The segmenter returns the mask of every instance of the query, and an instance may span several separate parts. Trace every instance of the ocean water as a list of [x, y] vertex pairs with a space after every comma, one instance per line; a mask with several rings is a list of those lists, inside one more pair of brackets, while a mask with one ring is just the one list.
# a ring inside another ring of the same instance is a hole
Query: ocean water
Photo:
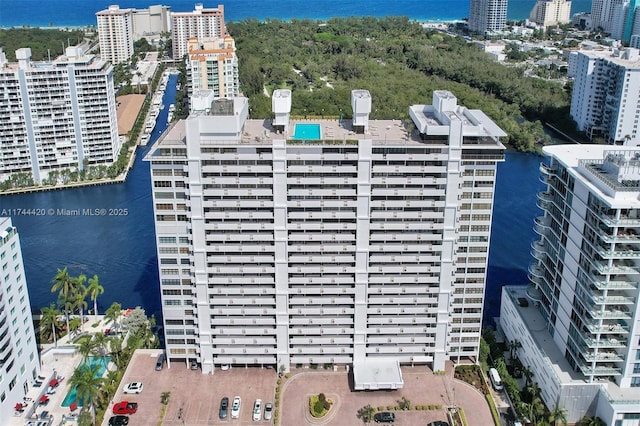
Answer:
[[[191, 0], [167, 0], [163, 1], [143, 0], [0, 0], [0, 27], [8, 27], [17, 26], [64, 27], [96, 25], [95, 13], [106, 8], [111, 4], [118, 4], [122, 7], [145, 8], [152, 4], [164, 4], [170, 6], [173, 11], [191, 11], [196, 3], [203, 3], [205, 7], [215, 7], [219, 4], [224, 4], [226, 20], [235, 21], [251, 18], [262, 20], [271, 19], [279, 19], [288, 20], [296, 18], [323, 19], [334, 17], [357, 16], [407, 16], [418, 21], [444, 21], [459, 20], [468, 16], [469, 0], [300, 0], [217, 0], [213, 1]], [[527, 18], [536, 0], [508, 0], [508, 19], [520, 20]], [[572, 0], [572, 13], [590, 11], [592, 0]]]

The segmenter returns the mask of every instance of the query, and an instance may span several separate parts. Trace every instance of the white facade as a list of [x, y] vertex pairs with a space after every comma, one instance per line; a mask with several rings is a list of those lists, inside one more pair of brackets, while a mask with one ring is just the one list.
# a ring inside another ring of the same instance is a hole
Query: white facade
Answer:
[[117, 127], [115, 96], [113, 84], [113, 67], [108, 63], [92, 55], [85, 55], [78, 47], [68, 47], [65, 55], [51, 62], [31, 63], [31, 49], [25, 48], [16, 50], [17, 64], [4, 62], [4, 54], [0, 54], [0, 119], [2, 123], [0, 130], [0, 180], [13, 173], [22, 172], [31, 173], [36, 182], [41, 182], [51, 169], [83, 169], [85, 160], [90, 164], [111, 164], [116, 160], [120, 149]]
[[19, 237], [17, 231], [10, 218], [0, 218], [0, 351], [0, 419], [9, 419], [13, 417], [16, 404], [21, 403], [29, 390], [32, 382], [40, 374], [40, 366], [23, 263]]
[[[456, 98], [447, 91], [436, 91], [433, 105], [413, 105], [409, 112], [418, 131], [407, 133], [399, 120], [369, 120], [369, 133], [357, 133], [349, 120], [291, 121], [288, 132], [277, 131], [264, 120], [249, 120], [247, 98], [217, 99], [207, 113], [196, 113], [172, 126], [145, 157], [150, 161], [167, 354], [170, 361], [199, 360], [204, 374], [223, 364], [271, 365], [287, 369], [296, 364], [353, 364], [363, 378], [369, 360], [377, 360], [389, 368], [398, 364], [427, 364], [441, 371], [446, 360], [478, 356], [497, 162], [504, 161], [504, 147], [498, 139], [507, 135], [480, 111], [457, 106]], [[299, 130], [318, 125], [319, 138], [300, 137]], [[398, 386], [398, 378], [390, 375], [383, 379]]]
[[640, 134], [638, 134], [637, 122], [640, 115], [640, 57], [638, 49], [628, 48], [623, 50], [603, 51], [578, 51], [575, 72], [575, 77], [570, 110], [572, 118], [576, 121], [578, 129], [587, 133], [590, 137], [601, 136], [611, 143], [617, 144], [636, 145], [640, 144]]
[[128, 61], [133, 54], [134, 49], [133, 44], [134, 40], [133, 33], [133, 9], [120, 9], [118, 5], [112, 5], [107, 9], [96, 13], [100, 52], [101, 58], [114, 64]]
[[204, 8], [202, 4], [196, 4], [194, 12], [171, 12], [171, 23], [173, 58], [179, 61], [184, 55], [188, 54], [188, 42], [193, 37], [203, 40], [209, 38], [221, 38], [226, 35], [226, 31], [224, 19], [224, 6], [219, 4], [217, 8]]
[[567, 409], [570, 424], [586, 414], [600, 416], [609, 426], [635, 425], [640, 417], [640, 328], [640, 309], [638, 287], [640, 240], [640, 148], [599, 145], [560, 145], [545, 147], [543, 151], [550, 159], [550, 165], [542, 164], [540, 168], [543, 181], [547, 183], [547, 189], [538, 195], [538, 205], [544, 214], [535, 219], [534, 229], [541, 238], [532, 244], [534, 262], [529, 268], [530, 288], [510, 288], [503, 289], [501, 324], [507, 338], [519, 340], [524, 346], [518, 355], [534, 372], [534, 378], [543, 390], [542, 396], [549, 408], [558, 404]]
[[538, 0], [531, 11], [529, 19], [539, 25], [545, 27], [554, 26], [571, 22], [570, 21], [571, 0]]
[[471, 32], [483, 34], [502, 31], [506, 25], [507, 11], [508, 0], [470, 0], [469, 23], [469, 29]]
[[188, 91], [189, 95], [201, 90], [213, 90], [215, 97], [225, 97], [230, 98], [240, 96], [238, 62], [234, 39], [228, 35], [224, 37], [200, 39], [194, 37], [190, 39], [188, 45], [187, 68]]
[[154, 5], [144, 9], [133, 9], [132, 13], [133, 33], [134, 40], [137, 40], [145, 36], [168, 32], [171, 30], [170, 7], [161, 5]]

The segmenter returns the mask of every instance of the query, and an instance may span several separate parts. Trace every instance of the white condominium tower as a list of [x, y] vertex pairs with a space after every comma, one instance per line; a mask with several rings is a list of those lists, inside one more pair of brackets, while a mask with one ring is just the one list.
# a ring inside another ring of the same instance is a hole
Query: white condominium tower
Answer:
[[40, 374], [40, 366], [23, 263], [19, 236], [10, 218], [0, 217], [0, 398], [0, 418], [7, 420], [13, 418], [15, 405], [22, 402], [32, 382]]
[[640, 266], [640, 148], [599, 145], [558, 145], [543, 148], [550, 161], [540, 165], [541, 177], [548, 187], [537, 196], [542, 215], [536, 218], [534, 226], [539, 239], [532, 244], [533, 264], [528, 268], [532, 286], [504, 287], [500, 323], [508, 339], [516, 339], [523, 345], [517, 356], [533, 371], [533, 380], [540, 385], [542, 398], [550, 410], [557, 405], [567, 410], [569, 424], [574, 423], [586, 415], [598, 416], [608, 425], [618, 426], [637, 425], [640, 418]]
[[529, 19], [539, 25], [545, 27], [554, 26], [561, 24], [569, 23], [571, 21], [570, 16], [571, 4], [571, 0], [538, 0], [531, 11]]
[[188, 47], [187, 74], [189, 96], [200, 90], [212, 90], [215, 97], [226, 97], [230, 98], [239, 96], [239, 85], [238, 62], [234, 39], [230, 36], [211, 38], [200, 40], [194, 37], [189, 40]]
[[199, 39], [203, 39], [215, 37], [224, 37], [226, 33], [224, 18], [224, 5], [219, 5], [215, 9], [204, 8], [202, 4], [196, 4], [194, 12], [171, 12], [171, 25], [173, 56], [174, 60], [181, 60], [184, 55], [188, 54], [188, 43], [190, 38], [195, 37]]
[[415, 129], [408, 133], [400, 120], [367, 120], [372, 106], [368, 90], [352, 91], [353, 120], [290, 120], [291, 91], [278, 89], [273, 96], [274, 120], [249, 120], [247, 98], [213, 99], [200, 94], [193, 104], [204, 108], [169, 129], [147, 155], [151, 170], [167, 354], [169, 361], [197, 360], [206, 374], [221, 365], [268, 365], [287, 370], [295, 364], [354, 365], [356, 389], [394, 388], [402, 385], [398, 364], [423, 364], [442, 371], [446, 361], [478, 356], [497, 163], [504, 160], [504, 147], [499, 139], [507, 135], [481, 111], [463, 108], [449, 91], [435, 91], [432, 105], [413, 105], [408, 109]]
[[117, 158], [120, 146], [117, 130], [116, 108], [113, 81], [113, 68], [109, 63], [94, 56], [84, 54], [80, 48], [68, 47], [65, 55], [50, 62], [31, 62], [31, 49], [23, 48], [16, 51], [17, 63], [7, 63], [4, 53], [0, 50], [0, 158], [0, 180], [12, 174], [20, 172], [32, 174], [35, 181], [40, 182], [51, 170], [64, 169], [82, 169], [85, 164], [112, 164]]
[[118, 5], [111, 5], [105, 10], [96, 13], [98, 34], [99, 38], [100, 54], [101, 58], [114, 64], [128, 61], [133, 54], [134, 48], [133, 9], [120, 9]]
[[579, 130], [586, 132], [589, 137], [602, 136], [611, 144], [639, 145], [640, 137], [638, 133], [638, 121], [640, 117], [640, 55], [638, 49], [627, 48], [622, 50], [606, 51], [579, 51], [575, 63], [575, 77], [570, 110], [571, 116], [576, 122]]
[[503, 30], [506, 25], [507, 11], [508, 0], [470, 0], [469, 18], [468, 25], [471, 32], [482, 34], [497, 32]]

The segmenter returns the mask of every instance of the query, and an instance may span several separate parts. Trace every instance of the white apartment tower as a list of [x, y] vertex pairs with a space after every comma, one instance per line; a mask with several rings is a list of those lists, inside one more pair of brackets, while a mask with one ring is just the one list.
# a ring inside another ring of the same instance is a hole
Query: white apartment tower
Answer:
[[550, 161], [540, 165], [541, 177], [548, 187], [537, 196], [542, 215], [535, 219], [534, 229], [540, 238], [532, 244], [533, 263], [529, 268], [530, 286], [506, 287], [503, 291], [500, 323], [508, 339], [517, 339], [523, 344], [518, 356], [533, 372], [533, 378], [542, 388], [542, 397], [549, 408], [559, 405], [567, 410], [569, 423], [574, 423], [586, 415], [596, 415], [612, 426], [637, 425], [640, 417], [640, 315], [639, 291], [640, 257], [640, 148], [599, 145], [557, 145], [543, 148]]
[[638, 49], [627, 48], [622, 50], [604, 51], [580, 51], [577, 56], [575, 71], [575, 77], [570, 110], [572, 118], [576, 121], [578, 129], [587, 133], [589, 137], [602, 136], [611, 144], [640, 145], [640, 138], [637, 127], [637, 122], [640, 116], [640, 55]]
[[7, 420], [13, 418], [15, 405], [23, 402], [32, 382], [40, 374], [40, 366], [32, 318], [25, 274], [23, 263], [19, 236], [10, 218], [0, 216], [0, 379], [0, 418]]
[[530, 14], [529, 20], [536, 23], [538, 25], [545, 27], [555, 26], [561, 24], [569, 23], [571, 21], [570, 16], [571, 4], [571, 0], [538, 0], [534, 6]]
[[[247, 98], [216, 99], [206, 112], [194, 113], [168, 130], [147, 155], [151, 170], [167, 356], [170, 362], [197, 360], [206, 374], [221, 365], [269, 365], [287, 370], [294, 364], [353, 365], [356, 389], [396, 388], [402, 386], [399, 364], [423, 364], [442, 371], [446, 361], [478, 356], [497, 163], [504, 161], [503, 131], [481, 111], [463, 108], [449, 91], [435, 91], [432, 105], [413, 105], [408, 109], [416, 129], [408, 133], [399, 120], [369, 120], [367, 133], [361, 133], [347, 120], [292, 120], [288, 125], [248, 119]], [[286, 93], [278, 94], [277, 110], [284, 114]], [[373, 371], [389, 372], [379, 378]]]
[[145, 9], [133, 9], [132, 13], [133, 31], [133, 37], [135, 41], [147, 35], [158, 34], [171, 31], [170, 7], [161, 5], [152, 5]]
[[224, 37], [226, 33], [224, 18], [224, 6], [219, 4], [217, 8], [204, 8], [202, 4], [196, 4], [194, 12], [171, 12], [171, 24], [173, 56], [174, 60], [180, 60], [184, 55], [188, 54], [188, 45], [190, 38], [195, 37], [202, 40], [215, 37], [220, 38]]
[[60, 169], [82, 169], [85, 163], [94, 164], [112, 164], [117, 158], [120, 148], [117, 127], [115, 96], [113, 84], [113, 67], [107, 62], [92, 55], [85, 55], [79, 47], [68, 47], [64, 55], [51, 62], [31, 63], [31, 50], [27, 48], [17, 49], [16, 54], [19, 63], [8, 63], [0, 50], [0, 155], [0, 179], [4, 179], [13, 173], [30, 173], [38, 184], [50, 171]]
[[215, 97], [225, 97], [230, 98], [239, 96], [239, 85], [238, 62], [234, 40], [230, 35], [225, 37], [201, 39], [193, 37], [189, 40], [188, 46], [187, 75], [189, 95], [201, 90], [212, 90]]
[[134, 49], [133, 44], [134, 40], [133, 33], [133, 9], [120, 9], [118, 5], [111, 5], [105, 10], [100, 11], [96, 13], [98, 34], [99, 38], [100, 56], [105, 60], [115, 64], [128, 61], [133, 54]]
[[468, 25], [471, 32], [482, 34], [492, 33], [502, 31], [506, 25], [507, 11], [508, 0], [470, 0], [469, 21]]

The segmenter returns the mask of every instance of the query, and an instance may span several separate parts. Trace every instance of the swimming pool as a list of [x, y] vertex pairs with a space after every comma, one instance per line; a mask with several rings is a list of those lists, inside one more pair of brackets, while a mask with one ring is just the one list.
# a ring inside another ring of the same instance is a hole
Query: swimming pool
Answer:
[[302, 140], [321, 140], [321, 129], [320, 124], [296, 124], [295, 127], [293, 139]]
[[[89, 368], [94, 369], [97, 365], [96, 376], [94, 377], [102, 377], [110, 360], [109, 355], [104, 357], [89, 357], [79, 364], [78, 368], [85, 366], [89, 366]], [[77, 400], [77, 390], [74, 386], [67, 394], [61, 405], [63, 407], [69, 407], [73, 402], [77, 402], [78, 406], [82, 406], [81, 402]]]

